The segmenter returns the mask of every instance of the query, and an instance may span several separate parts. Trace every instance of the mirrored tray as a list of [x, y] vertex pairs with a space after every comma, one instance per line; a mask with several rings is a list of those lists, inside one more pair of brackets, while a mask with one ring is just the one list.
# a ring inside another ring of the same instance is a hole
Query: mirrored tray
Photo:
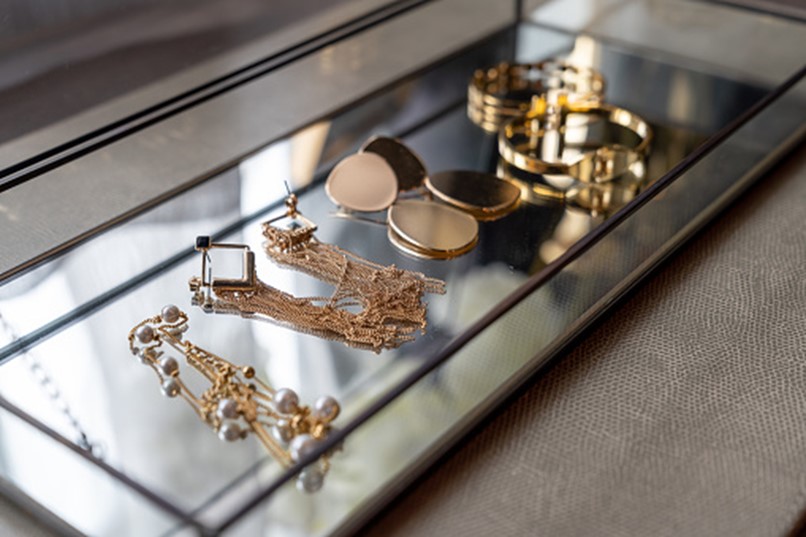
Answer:
[[[569, 345], [590, 324], [802, 138], [806, 88], [801, 64], [790, 66], [788, 79], [751, 79], [727, 66], [708, 65], [665, 51], [525, 21], [446, 58], [277, 141], [192, 187], [0, 286], [0, 429], [0, 468], [7, 483], [83, 533], [98, 535], [176, 535], [195, 534], [270, 535], [347, 534], [355, 530], [432, 464], [496, 406]], [[389, 244], [386, 227], [338, 217], [322, 186], [332, 166], [374, 134], [397, 136], [419, 154], [430, 172], [456, 169], [495, 172], [498, 165], [497, 141], [468, 120], [464, 94], [472, 70], [501, 60], [532, 61], [571, 53], [586, 59], [606, 76], [608, 101], [638, 113], [652, 125], [656, 135], [645, 182], [623, 196], [571, 204], [538, 195], [501, 219], [480, 223], [480, 242], [469, 254], [447, 261], [413, 259]], [[300, 210], [318, 225], [317, 237], [376, 262], [414, 270], [447, 281], [446, 295], [428, 295], [428, 328], [413, 341], [378, 354], [252, 319], [205, 313], [189, 304], [188, 278], [199, 273], [201, 261], [193, 246], [196, 235], [212, 235], [213, 240], [247, 244], [256, 252], [257, 272], [264, 281], [298, 296], [325, 296], [332, 289], [309, 277], [274, 265], [262, 256], [260, 222], [282, 213], [286, 181], [298, 195]], [[252, 438], [234, 443], [221, 442], [184, 402], [163, 398], [154, 375], [127, 352], [128, 329], [170, 303], [180, 306], [191, 317], [188, 339], [238, 364], [249, 365], [273, 385], [293, 387], [305, 402], [327, 393], [342, 402], [342, 413], [319, 453], [341, 444], [321, 492], [303, 495], [293, 484], [300, 467], [283, 468]]]

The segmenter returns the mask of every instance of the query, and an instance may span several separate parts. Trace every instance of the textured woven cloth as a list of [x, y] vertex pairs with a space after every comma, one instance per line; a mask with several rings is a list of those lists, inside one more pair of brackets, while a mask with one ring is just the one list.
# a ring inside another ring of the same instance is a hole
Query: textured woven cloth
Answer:
[[782, 535], [794, 530], [806, 505], [806, 166], [806, 150], [801, 148], [687, 247], [504, 412], [366, 529], [370, 535], [508, 536], [513, 535], [705, 535], [709, 536]]

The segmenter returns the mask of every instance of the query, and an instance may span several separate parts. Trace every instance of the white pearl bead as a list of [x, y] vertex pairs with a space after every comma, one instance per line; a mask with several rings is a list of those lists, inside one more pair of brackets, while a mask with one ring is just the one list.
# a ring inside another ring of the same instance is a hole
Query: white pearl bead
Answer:
[[241, 430], [240, 426], [236, 423], [232, 422], [227, 422], [222, 425], [219, 429], [218, 434], [219, 438], [223, 441], [227, 441], [231, 442], [241, 438]]
[[163, 321], [168, 323], [172, 323], [176, 322], [179, 318], [180, 312], [177, 306], [173, 305], [166, 305], [161, 311], [161, 317]]
[[288, 421], [284, 420], [278, 420], [271, 430], [272, 434], [276, 440], [282, 444], [286, 444], [291, 441], [293, 436], [293, 432]]
[[233, 419], [237, 418], [239, 414], [238, 410], [238, 406], [236, 401], [230, 398], [226, 398], [219, 401], [217, 407], [216, 414], [219, 419]]
[[152, 327], [148, 325], [143, 325], [136, 330], [135, 335], [138, 340], [142, 343], [148, 343], [153, 340], [154, 334]]
[[292, 390], [288, 388], [281, 388], [274, 393], [273, 401], [278, 412], [282, 414], [292, 414], [297, 411], [299, 400], [298, 395]]
[[310, 434], [303, 434], [294, 438], [291, 443], [289, 449], [291, 456], [294, 461], [299, 461], [314, 450], [316, 448], [317, 442]]
[[315, 417], [323, 421], [328, 422], [334, 420], [340, 412], [340, 405], [332, 396], [323, 396], [318, 398], [314, 405], [313, 413]]
[[165, 356], [158, 361], [158, 366], [162, 373], [166, 376], [173, 376], [179, 371], [179, 366], [177, 360], [169, 356]]
[[309, 466], [301, 471], [297, 479], [297, 487], [301, 492], [312, 493], [316, 492], [321, 489], [324, 483], [324, 473], [318, 468]]
[[162, 391], [165, 396], [169, 397], [173, 397], [177, 396], [180, 392], [180, 385], [178, 381], [174, 377], [170, 377], [165, 380], [162, 384]]

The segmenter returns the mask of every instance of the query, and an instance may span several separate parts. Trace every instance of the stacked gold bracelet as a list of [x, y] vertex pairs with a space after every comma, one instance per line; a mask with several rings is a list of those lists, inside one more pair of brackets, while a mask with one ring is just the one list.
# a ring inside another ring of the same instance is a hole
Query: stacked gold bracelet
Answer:
[[595, 70], [569, 64], [560, 60], [549, 60], [536, 63], [520, 64], [501, 63], [491, 68], [476, 70], [468, 86], [468, 117], [487, 132], [497, 132], [501, 125], [511, 119], [523, 116], [530, 110], [532, 96], [545, 94], [548, 90], [562, 90], [571, 101], [586, 101], [599, 100], [603, 96], [605, 86], [603, 77]]

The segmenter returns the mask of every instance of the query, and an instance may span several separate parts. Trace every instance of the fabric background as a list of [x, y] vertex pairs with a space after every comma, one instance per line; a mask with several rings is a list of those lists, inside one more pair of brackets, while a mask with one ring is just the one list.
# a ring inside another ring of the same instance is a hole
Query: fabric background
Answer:
[[806, 503], [806, 283], [806, 151], [788, 159], [663, 268], [512, 405], [367, 528], [368, 535], [608, 535], [615, 536], [652, 535], [782, 535], [793, 530]]

